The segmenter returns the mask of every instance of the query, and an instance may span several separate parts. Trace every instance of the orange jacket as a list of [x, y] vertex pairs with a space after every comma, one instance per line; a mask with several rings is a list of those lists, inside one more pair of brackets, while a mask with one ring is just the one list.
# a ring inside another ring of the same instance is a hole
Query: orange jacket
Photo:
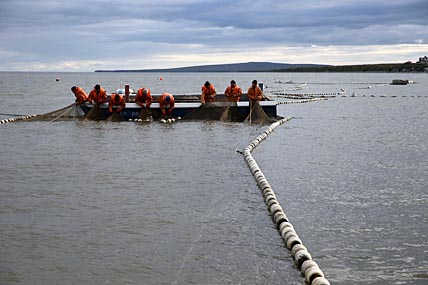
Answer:
[[258, 101], [262, 100], [263, 96], [263, 93], [259, 86], [254, 87], [256, 88], [251, 87], [249, 88], [247, 93], [249, 100], [254, 101]]
[[[114, 95], [111, 95], [108, 107], [110, 113], [120, 113], [126, 105], [125, 101], [122, 95], [116, 94], [112, 94]], [[118, 97], [120, 99], [115, 99]], [[112, 107], [117, 107], [115, 108]]]
[[213, 102], [215, 101], [216, 91], [213, 85], [211, 83], [210, 86], [208, 88], [204, 86], [202, 86], [201, 103], [203, 104], [206, 102]]
[[[141, 106], [142, 107], [144, 107], [144, 104], [146, 104], [146, 108], [149, 109], [152, 102], [152, 98], [150, 89], [146, 88], [140, 88], [138, 91], [137, 95], [135, 98], [135, 103]], [[147, 90], [147, 94], [145, 96], [143, 93], [144, 90]]]
[[238, 86], [237, 85], [234, 87], [228, 86], [225, 91], [224, 93], [226, 97], [227, 97], [229, 102], [237, 102], [239, 101], [242, 94], [242, 89]]
[[80, 87], [77, 86], [75, 91], [72, 91], [74, 94], [76, 98], [76, 104], [79, 105], [83, 104], [84, 102], [88, 100], [88, 96], [84, 90]]
[[106, 89], [101, 88], [100, 89], [99, 94], [94, 88], [89, 94], [88, 99], [91, 104], [93, 100], [96, 103], [102, 103], [107, 102], [107, 94], [105, 90]]
[[[168, 93], [163, 93], [159, 98], [158, 100], [160, 108], [162, 112], [163, 117], [164, 116], [168, 113], [168, 115], [171, 115], [174, 108], [175, 102], [173, 95]], [[169, 101], [168, 103], [166, 97], [169, 97]]]

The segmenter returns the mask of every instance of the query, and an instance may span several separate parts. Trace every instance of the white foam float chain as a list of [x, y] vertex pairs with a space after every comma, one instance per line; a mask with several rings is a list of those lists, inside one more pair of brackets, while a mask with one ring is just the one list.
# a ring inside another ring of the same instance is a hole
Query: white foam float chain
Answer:
[[289, 221], [286, 215], [278, 201], [275, 194], [263, 173], [252, 156], [251, 153], [262, 141], [266, 139], [271, 132], [278, 126], [290, 120], [292, 118], [285, 118], [272, 124], [261, 134], [252, 141], [243, 151], [244, 158], [251, 172], [255, 178], [263, 196], [272, 218], [288, 250], [290, 250], [296, 265], [301, 271], [304, 276], [307, 283], [313, 285], [326, 285], [330, 284], [328, 280], [325, 277], [323, 272], [315, 261], [313, 261], [311, 255], [300, 239], [293, 226]]
[[6, 119], [0, 120], [0, 124], [4, 124], [18, 121], [23, 120], [31, 119], [32, 118], [36, 116], [37, 115], [24, 115], [26, 116], [21, 116], [19, 117]]
[[328, 100], [324, 98], [315, 98], [313, 99], [309, 99], [294, 101], [285, 101], [277, 102], [277, 105], [286, 104], [292, 104], [305, 103], [317, 101], [324, 100]]

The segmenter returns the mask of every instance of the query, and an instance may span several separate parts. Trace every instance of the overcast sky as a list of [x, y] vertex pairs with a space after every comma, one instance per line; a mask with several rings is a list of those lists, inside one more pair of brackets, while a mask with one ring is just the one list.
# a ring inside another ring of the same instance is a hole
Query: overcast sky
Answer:
[[212, 64], [264, 61], [287, 63], [310, 63], [339, 65], [350, 64], [417, 61], [420, 56], [428, 55], [428, 0], [237, 0], [233, 1], [227, 0], [148, 0], [0, 0], [0, 71], [92, 71], [96, 69], [132, 69], [165, 68]]

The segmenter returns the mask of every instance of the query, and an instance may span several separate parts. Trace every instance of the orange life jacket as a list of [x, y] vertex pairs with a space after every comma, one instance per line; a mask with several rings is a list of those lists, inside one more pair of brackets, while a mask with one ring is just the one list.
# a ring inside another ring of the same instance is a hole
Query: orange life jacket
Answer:
[[107, 102], [107, 94], [105, 90], [106, 89], [101, 88], [100, 89], [99, 93], [94, 89], [91, 91], [88, 97], [89, 102], [92, 103], [93, 100], [96, 103], [102, 103]]
[[249, 100], [254, 101], [258, 101], [262, 100], [263, 96], [263, 93], [259, 86], [254, 87], [256, 88], [251, 87], [249, 88], [247, 93]]
[[[204, 84], [202, 87], [201, 101], [202, 103], [207, 102], [214, 102], [215, 100], [216, 91], [213, 85], [211, 83], [210, 86], [207, 88]], [[211, 97], [212, 96], [214, 97]]]
[[[152, 102], [152, 98], [150, 89], [146, 88], [140, 88], [138, 91], [137, 95], [135, 98], [135, 103], [141, 106], [143, 106], [143, 104], [146, 104], [146, 108], [150, 108], [150, 106]], [[144, 90], [147, 90], [147, 94], [145, 96], [143, 93]]]
[[228, 99], [229, 102], [237, 102], [239, 101], [242, 94], [242, 89], [238, 86], [237, 85], [234, 87], [228, 86], [225, 91], [225, 95]]
[[76, 98], [76, 101], [77, 105], [81, 105], [82, 104], [86, 101], [88, 100], [88, 96], [84, 90], [80, 87], [76, 87], [76, 90], [74, 91], [73, 92]]
[[[162, 115], [166, 116], [166, 113], [171, 114], [173, 109], [174, 109], [175, 101], [173, 95], [168, 93], [163, 93], [159, 98], [158, 100], [160, 108], [162, 112]], [[167, 103], [166, 99], [168, 96], [170, 99], [169, 103], [168, 101]]]
[[[112, 94], [114, 95], [111, 95], [108, 107], [110, 113], [120, 113], [126, 105], [125, 101], [122, 95], [116, 94]], [[116, 102], [116, 97], [119, 97], [119, 100], [117, 101]], [[113, 107], [116, 107], [114, 110]]]

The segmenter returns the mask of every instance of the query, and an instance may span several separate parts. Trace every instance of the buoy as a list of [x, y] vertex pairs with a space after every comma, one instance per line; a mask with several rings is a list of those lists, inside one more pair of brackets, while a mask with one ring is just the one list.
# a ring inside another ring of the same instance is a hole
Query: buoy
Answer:
[[166, 120], [165, 119], [161, 119], [160, 122], [165, 123], [166, 123]]
[[310, 267], [305, 273], [305, 277], [306, 281], [310, 284], [312, 284], [312, 282], [315, 278], [320, 277], [324, 278], [325, 277], [323, 273], [319, 267]]
[[[312, 260], [312, 258], [309, 252], [305, 250], [299, 250], [294, 257], [296, 265], [299, 267], [297, 268], [301, 268], [302, 265], [304, 261], [311, 260]], [[317, 269], [322, 273], [322, 272], [318, 267]], [[323, 275], [322, 277], [324, 277]]]
[[276, 224], [278, 228], [282, 223], [287, 222], [288, 222], [288, 219], [285, 214], [282, 211], [280, 212], [275, 213], [274, 217], [274, 221]]
[[330, 283], [326, 278], [322, 277], [317, 277], [312, 281], [311, 285], [330, 285]]
[[56, 79], [57, 82], [61, 80], [60, 79], [58, 76]]
[[291, 230], [287, 231], [283, 237], [284, 242], [287, 243], [288, 239], [289, 239], [294, 236], [297, 237], [298, 237], [298, 236], [294, 229], [289, 229]]
[[[293, 229], [293, 225], [291, 223], [287, 222], [283, 223], [281, 223], [280, 227], [279, 225], [279, 230], [281, 234], [282, 235], [283, 235], [282, 232], [285, 231], [290, 231], [288, 230]], [[284, 234], [285, 236], [285, 233]]]
[[127, 120], [131, 122], [133, 120], [131, 119]]
[[307, 260], [303, 262], [301, 267], [301, 271], [304, 275], [305, 273], [309, 268], [314, 267], [318, 267], [318, 265], [315, 261], [311, 260]]
[[162, 76], [161, 78], [160, 76], [159, 80], [163, 80]]
[[[291, 252], [293, 256], [294, 257], [298, 251], [302, 250], [306, 250], [307, 252], [307, 248], [302, 244], [296, 244], [292, 247]], [[303, 273], [303, 270], [302, 271]]]
[[278, 204], [278, 201], [275, 199], [270, 199], [267, 203], [268, 208], [269, 208], [274, 204]]

